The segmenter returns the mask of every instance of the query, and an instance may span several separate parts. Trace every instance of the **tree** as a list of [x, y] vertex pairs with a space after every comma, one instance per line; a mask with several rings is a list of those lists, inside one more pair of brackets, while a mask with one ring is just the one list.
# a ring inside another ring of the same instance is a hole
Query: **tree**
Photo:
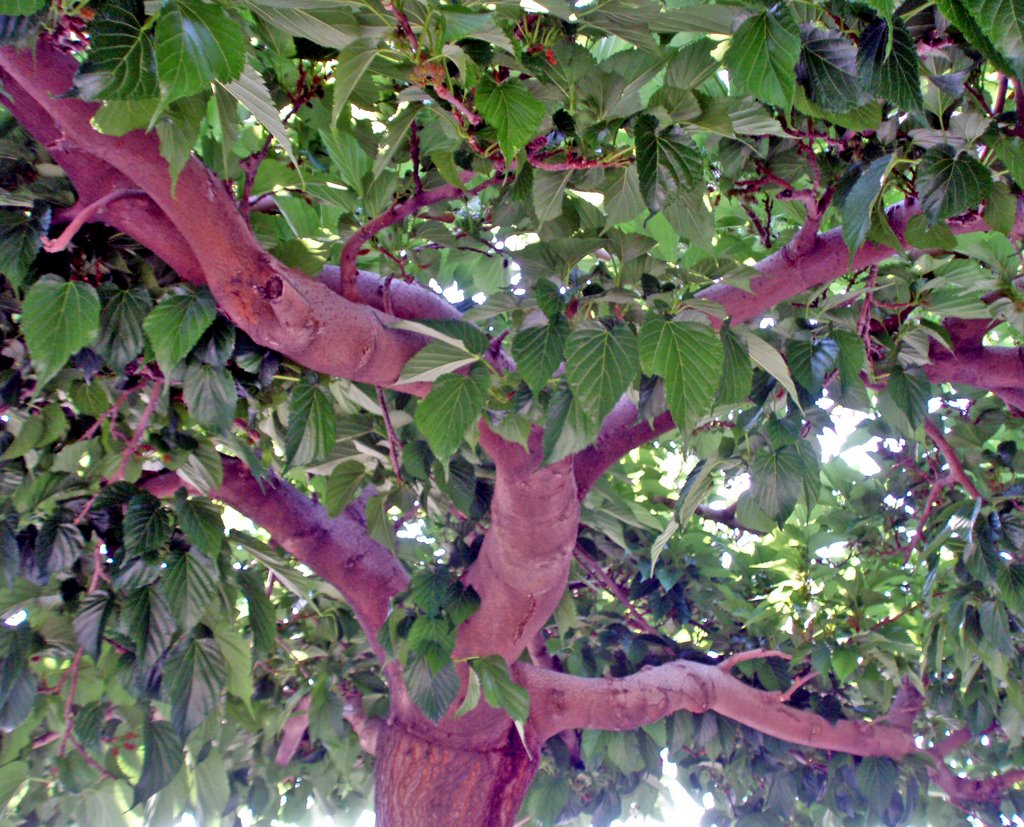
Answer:
[[[189, 811], [203, 824], [234, 824], [245, 807], [258, 825], [360, 811], [373, 793], [378, 825], [606, 824], [624, 812], [657, 810], [662, 749], [692, 792], [715, 798], [705, 824], [916, 824], [1005, 823], [1024, 808], [1024, 494], [1021, 239], [1024, 234], [1024, 11], [1019, 0], [730, 3], [624, 0], [589, 3], [249, 0], [243, 3], [7, 0], [0, 2], [2, 326], [0, 476], [0, 796], [10, 825], [172, 823]], [[853, 417], [863, 463], [822, 455], [818, 435]]]

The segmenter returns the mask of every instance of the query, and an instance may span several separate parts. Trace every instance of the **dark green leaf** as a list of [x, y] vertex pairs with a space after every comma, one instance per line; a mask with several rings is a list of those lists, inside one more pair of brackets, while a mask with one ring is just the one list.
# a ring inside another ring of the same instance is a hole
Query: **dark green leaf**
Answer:
[[467, 375], [444, 375], [436, 382], [428, 395], [418, 404], [415, 414], [416, 425], [427, 440], [435, 456], [446, 461], [458, 448], [467, 429], [477, 421], [483, 408], [490, 382], [489, 370], [482, 365], [475, 365]]
[[552, 463], [586, 448], [597, 436], [601, 423], [590, 416], [584, 406], [563, 382], [555, 389], [548, 406], [548, 417], [544, 429], [543, 446], [545, 463]]
[[873, 218], [891, 161], [891, 155], [886, 155], [874, 160], [860, 171], [852, 185], [844, 192], [839, 203], [840, 213], [842, 220], [842, 235], [852, 256], [863, 244], [871, 230]]
[[992, 185], [991, 173], [978, 159], [968, 152], [957, 153], [951, 146], [945, 145], [926, 150], [917, 169], [917, 183], [922, 209], [932, 223], [958, 215], [979, 205], [990, 192]]
[[213, 433], [221, 433], [232, 424], [237, 398], [234, 380], [228, 372], [203, 363], [194, 362], [187, 365], [183, 379], [183, 393], [186, 406], [196, 422]]
[[192, 549], [187, 552], [177, 554], [168, 562], [166, 571], [160, 582], [165, 592], [168, 602], [181, 629], [191, 629], [202, 619], [217, 592], [219, 574], [213, 563], [199, 549]]
[[337, 464], [327, 479], [323, 501], [330, 517], [336, 517], [347, 505], [353, 501], [362, 483], [366, 468], [362, 463], [354, 460], [350, 460]]
[[829, 372], [835, 367], [839, 353], [839, 347], [833, 339], [816, 339], [809, 337], [792, 338], [787, 345], [787, 361], [793, 376], [797, 382], [813, 395], [819, 394]]
[[171, 705], [172, 723], [177, 734], [184, 740], [206, 717], [216, 706], [221, 697], [227, 673], [226, 664], [217, 642], [211, 638], [191, 640], [179, 647], [168, 657], [164, 670], [164, 689]]
[[334, 446], [336, 437], [336, 425], [333, 405], [327, 393], [317, 385], [304, 381], [298, 383], [292, 393], [289, 403], [288, 423], [285, 441], [285, 461], [290, 466], [304, 466], [314, 464], [327, 458]]
[[143, 725], [142, 741], [144, 753], [142, 772], [134, 790], [133, 807], [145, 801], [168, 785], [177, 775], [184, 763], [184, 750], [181, 742], [169, 723], [162, 721], [147, 721]]
[[143, 321], [152, 307], [152, 301], [147, 290], [137, 287], [124, 290], [117, 290], [108, 295], [101, 311], [99, 336], [94, 347], [115, 370], [120, 370], [140, 354], [145, 345]]
[[889, 807], [896, 791], [899, 774], [899, 769], [896, 763], [888, 758], [865, 757], [861, 759], [856, 771], [857, 784], [861, 791], [871, 804], [872, 811], [882, 813]]
[[899, 409], [906, 415], [911, 427], [916, 428], [923, 422], [928, 409], [928, 403], [932, 394], [931, 383], [918, 371], [907, 371], [897, 366], [890, 374], [886, 388], [886, 393], [896, 404]]
[[253, 647], [257, 657], [262, 658], [268, 657], [276, 648], [277, 625], [275, 612], [255, 569], [248, 568], [238, 572], [239, 584], [248, 605], [248, 615]]
[[128, 505], [124, 520], [124, 544], [127, 552], [134, 555], [145, 555], [160, 548], [170, 537], [172, 526], [168, 514], [156, 497], [146, 492], [142, 492], [133, 496]]
[[75, 636], [79, 646], [95, 660], [99, 659], [107, 623], [112, 613], [114, 604], [109, 593], [102, 589], [92, 594], [84, 596], [72, 623]]
[[642, 115], [637, 119], [636, 133], [637, 170], [640, 190], [647, 206], [652, 213], [657, 212], [684, 192], [693, 188], [702, 179], [703, 163], [700, 154], [688, 142], [681, 130], [672, 126], [659, 131], [657, 119], [650, 115]]
[[964, 2], [964, 7], [969, 9], [976, 23], [1014, 67], [1018, 76], [1024, 73], [1024, 0], [976, 0], [976, 2]]
[[94, 341], [99, 330], [100, 318], [100, 303], [94, 287], [82, 282], [66, 282], [50, 276], [35, 283], [27, 293], [22, 309], [22, 330], [41, 385], [56, 374], [73, 354]]
[[514, 721], [526, 722], [529, 714], [530, 702], [529, 694], [525, 688], [513, 682], [507, 665], [500, 655], [492, 655], [481, 658], [475, 658], [470, 661], [472, 669], [478, 675], [485, 700], [493, 707], [504, 709]]
[[125, 600], [122, 615], [129, 635], [134, 643], [138, 660], [147, 666], [155, 663], [166, 651], [177, 628], [174, 618], [161, 593], [154, 588], [144, 587], [131, 592]]
[[731, 329], [726, 327], [721, 330], [721, 339], [723, 355], [722, 373], [717, 400], [719, 404], [738, 404], [746, 401], [750, 393], [753, 373], [751, 362], [744, 343]]
[[144, 16], [141, 2], [134, 0], [111, 0], [101, 5], [98, 16], [89, 27], [90, 48], [87, 61], [82, 68], [77, 82], [80, 88], [85, 80], [91, 97], [110, 100], [152, 99], [158, 97], [153, 42], [150, 34], [142, 31], [141, 22]]
[[186, 498], [179, 490], [175, 503], [179, 526], [190, 541], [208, 556], [215, 558], [219, 552], [224, 539], [224, 526], [220, 509], [209, 501], [199, 497]]
[[14, 287], [20, 288], [41, 247], [41, 237], [49, 227], [50, 210], [0, 209], [0, 271]]
[[923, 105], [920, 81], [920, 66], [915, 41], [902, 23], [880, 20], [870, 26], [862, 33], [857, 56], [857, 72], [864, 86], [872, 95], [888, 100], [907, 111], [919, 111]]
[[758, 506], [775, 519], [776, 523], [781, 527], [792, 512], [802, 492], [802, 481], [804, 473], [804, 460], [796, 446], [789, 445], [778, 450], [766, 449], [757, 453], [750, 464], [751, 482], [751, 491]]
[[456, 593], [450, 574], [442, 569], [436, 568], [423, 568], [414, 572], [411, 579], [410, 595], [414, 603], [429, 617], [437, 616]]
[[403, 674], [411, 699], [427, 718], [436, 723], [441, 719], [458, 696], [460, 681], [453, 665], [450, 661], [435, 674], [424, 658], [414, 654], [404, 667]]
[[835, 112], [847, 112], [865, 102], [864, 90], [857, 77], [856, 61], [857, 55], [854, 45], [843, 34], [814, 27], [808, 30], [804, 37], [802, 58], [806, 73], [806, 84], [808, 97], [817, 104]]

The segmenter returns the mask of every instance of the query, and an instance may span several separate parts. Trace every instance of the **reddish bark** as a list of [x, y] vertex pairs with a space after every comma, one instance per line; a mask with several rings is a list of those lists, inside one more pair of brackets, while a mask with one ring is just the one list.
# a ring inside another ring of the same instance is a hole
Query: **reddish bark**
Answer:
[[538, 768], [537, 758], [529, 756], [514, 729], [509, 728], [504, 742], [499, 748], [484, 750], [458, 748], [437, 740], [425, 739], [395, 723], [384, 726], [377, 745], [376, 778], [376, 822], [379, 827], [449, 827], [453, 825], [478, 825], [490, 827], [509, 827], [513, 824], [529, 786]]

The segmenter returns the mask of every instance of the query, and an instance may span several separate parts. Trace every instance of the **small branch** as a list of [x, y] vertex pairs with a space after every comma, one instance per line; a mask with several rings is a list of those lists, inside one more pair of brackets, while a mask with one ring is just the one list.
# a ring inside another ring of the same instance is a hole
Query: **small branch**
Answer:
[[718, 669], [727, 674], [737, 665], [744, 662], [757, 659], [780, 658], [788, 661], [793, 658], [790, 654], [777, 650], [759, 648], [756, 649], [735, 653], [729, 656], [720, 663], [716, 665]]
[[468, 190], [449, 184], [443, 185], [416, 193], [405, 200], [395, 203], [385, 211], [357, 230], [345, 243], [342, 250], [340, 262], [340, 291], [342, 296], [352, 302], [359, 302], [357, 259], [364, 245], [379, 232], [402, 221], [424, 207], [445, 201], [461, 198], [468, 198], [503, 180], [503, 176], [496, 176]]
[[1016, 113], [1016, 124], [1013, 133], [1016, 137], [1024, 137], [1024, 86], [1019, 78], [1014, 78], [1012, 82], [1014, 97], [1014, 102]]
[[396, 7], [393, 2], [383, 2], [383, 8], [394, 16], [399, 25], [399, 29], [404, 35], [408, 41], [414, 55], [419, 55], [419, 47], [418, 40], [412, 28], [407, 15]]
[[788, 703], [796, 692], [807, 683], [819, 677], [819, 672], [812, 670], [793, 681], [789, 688], [780, 694], [779, 699], [780, 703]]
[[938, 427], [930, 420], [925, 418], [925, 431], [928, 436], [936, 445], [948, 464], [951, 476], [962, 485], [970, 497], [975, 500], [984, 499], [977, 488], [967, 475], [962, 463], [956, 453], [946, 440]]
[[574, 550], [573, 555], [587, 573], [600, 584], [602, 588], [612, 594], [625, 609], [628, 620], [642, 632], [657, 637], [664, 637], [643, 616], [630, 601], [625, 591], [602, 569], [600, 565], [586, 554], [578, 543]]
[[68, 685], [68, 694], [64, 709], [64, 719], [65, 731], [60, 743], [59, 755], [62, 759], [65, 755], [68, 742], [73, 730], [72, 714], [73, 702], [76, 691], [80, 664], [84, 650], [78, 647], [68, 671], [70, 678]]
[[376, 386], [376, 394], [378, 402], [382, 412], [388, 439], [390, 461], [398, 484], [400, 487], [403, 483], [398, 456], [398, 451], [402, 445], [396, 433], [391, 421], [389, 409], [384, 395], [383, 390], [380, 386]]
[[366, 715], [363, 709], [361, 697], [356, 693], [347, 693], [343, 708], [343, 718], [350, 724], [357, 735], [361, 748], [370, 755], [376, 755], [377, 741], [382, 725], [382, 720], [378, 718], [372, 718]]
[[124, 189], [112, 192], [81, 208], [61, 234], [55, 239], [51, 239], [44, 236], [41, 240], [43, 248], [47, 253], [57, 253], [66, 249], [71, 240], [84, 224], [88, 223], [108, 205], [120, 199], [133, 197], [148, 198], [147, 194], [141, 189]]

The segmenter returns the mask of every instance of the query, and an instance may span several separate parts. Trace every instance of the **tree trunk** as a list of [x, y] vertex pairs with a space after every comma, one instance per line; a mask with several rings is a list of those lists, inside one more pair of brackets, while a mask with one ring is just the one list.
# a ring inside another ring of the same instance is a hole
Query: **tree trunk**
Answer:
[[538, 768], [538, 761], [530, 759], [514, 728], [510, 728], [508, 738], [503, 748], [484, 751], [455, 748], [411, 732], [394, 723], [389, 723], [381, 732], [377, 745], [375, 806], [377, 827], [450, 827], [457, 824], [466, 827], [512, 827], [523, 799]]

